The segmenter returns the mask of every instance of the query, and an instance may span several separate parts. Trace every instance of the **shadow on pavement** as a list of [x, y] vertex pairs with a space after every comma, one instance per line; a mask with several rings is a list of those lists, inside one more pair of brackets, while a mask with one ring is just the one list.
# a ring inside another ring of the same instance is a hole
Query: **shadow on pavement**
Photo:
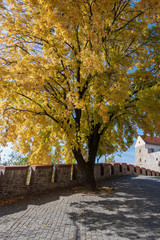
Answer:
[[[80, 226], [84, 226], [87, 227], [88, 231], [94, 231], [99, 230], [105, 232], [107, 236], [113, 236], [114, 232], [119, 239], [146, 239], [151, 240], [160, 238], [160, 178], [154, 177], [132, 176], [126, 176], [113, 180], [109, 180], [107, 185], [115, 188], [114, 193], [100, 196], [92, 201], [81, 201], [81, 203], [72, 203], [71, 207], [73, 208], [72, 213], [69, 213], [71, 219], [73, 223], [77, 230], [76, 233], [76, 239], [79, 239], [80, 230]], [[103, 185], [107, 183], [107, 181], [102, 183]]]
[[69, 196], [71, 195], [71, 191], [67, 190], [62, 190], [62, 189], [60, 190], [54, 190], [50, 192], [45, 192], [40, 194], [28, 196], [24, 196], [24, 198], [22, 199], [18, 199], [10, 203], [0, 205], [0, 217], [18, 212], [23, 211], [25, 211], [28, 207], [28, 205], [38, 205], [40, 206], [47, 203], [59, 200], [60, 197], [63, 196]]
[[[86, 229], [85, 232], [96, 232], [97, 235], [99, 230], [102, 234], [111, 239], [135, 239], [156, 240], [160, 239], [160, 177], [135, 176], [125, 176], [115, 179], [109, 179], [102, 182], [100, 185], [112, 187], [114, 188], [114, 192], [106, 195], [92, 195], [82, 194], [73, 196], [71, 202], [67, 202], [68, 196], [72, 195], [71, 190], [64, 190], [45, 193], [35, 196], [30, 196], [16, 201], [10, 204], [0, 205], [0, 217], [14, 213], [21, 212], [20, 217], [23, 216], [23, 211], [27, 209], [29, 205], [37, 206], [38, 206], [40, 210], [42, 205], [59, 200], [62, 196], [66, 196], [66, 203], [67, 209], [63, 210], [69, 217], [76, 231], [74, 239], [79, 240], [84, 228]], [[61, 212], [61, 208], [57, 211]], [[32, 215], [32, 208], [31, 210], [30, 209]]]

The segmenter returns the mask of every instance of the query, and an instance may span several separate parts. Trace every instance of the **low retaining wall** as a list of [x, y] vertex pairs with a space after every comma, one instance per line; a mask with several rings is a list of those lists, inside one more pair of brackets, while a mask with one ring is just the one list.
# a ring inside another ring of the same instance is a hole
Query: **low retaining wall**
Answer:
[[70, 185], [71, 181], [71, 164], [58, 164], [60, 165], [55, 165], [55, 169], [54, 182], [57, 183], [58, 186], [60, 187], [64, 187]]
[[[47, 190], [51, 190], [54, 188], [60, 188], [84, 185], [84, 180], [82, 172], [80, 168], [77, 164], [69, 165], [71, 164], [60, 164], [55, 166], [51, 165], [43, 165], [21, 166], [0, 166], [0, 199], [2, 199], [24, 195], [33, 194], [43, 192]], [[96, 181], [100, 181], [107, 178], [125, 175], [133, 175], [131, 174], [139, 175], [156, 176], [160, 176], [160, 172], [158, 172], [132, 165], [124, 163], [104, 163], [100, 164], [95, 164], [94, 172]]]

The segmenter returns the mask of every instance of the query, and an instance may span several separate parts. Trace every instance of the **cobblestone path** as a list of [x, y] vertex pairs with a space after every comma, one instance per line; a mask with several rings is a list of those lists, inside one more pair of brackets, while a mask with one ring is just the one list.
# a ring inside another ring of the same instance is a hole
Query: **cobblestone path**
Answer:
[[66, 191], [64, 192], [48, 193], [37, 196], [28, 197], [9, 204], [0, 205], [0, 240], [54, 240], [58, 239], [65, 240], [114, 240], [119, 239], [123, 240], [130, 239], [160, 240], [160, 177], [134, 176], [126, 176], [115, 179], [103, 181], [103, 185], [113, 187], [115, 192], [105, 195], [72, 194]]

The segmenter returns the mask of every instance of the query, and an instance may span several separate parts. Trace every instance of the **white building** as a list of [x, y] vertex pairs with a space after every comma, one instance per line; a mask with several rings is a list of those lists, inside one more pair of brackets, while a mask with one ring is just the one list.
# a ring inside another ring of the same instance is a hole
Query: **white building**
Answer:
[[160, 173], [160, 137], [151, 137], [147, 136], [143, 137], [144, 136], [139, 136], [137, 139], [135, 146], [135, 165], [146, 168], [152, 170], [159, 171]]

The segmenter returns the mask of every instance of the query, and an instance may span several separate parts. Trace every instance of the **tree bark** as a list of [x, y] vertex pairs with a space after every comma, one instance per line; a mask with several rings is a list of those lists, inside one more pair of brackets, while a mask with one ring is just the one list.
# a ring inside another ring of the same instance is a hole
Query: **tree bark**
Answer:
[[94, 169], [95, 161], [93, 161], [85, 162], [80, 149], [78, 150], [74, 149], [73, 152], [75, 158], [82, 172], [84, 177], [84, 181], [86, 190], [91, 191], [95, 191], [96, 189], [96, 183], [94, 175]]
[[88, 138], [88, 160], [86, 163], [82, 155], [81, 149], [73, 149], [73, 153], [76, 160], [78, 164], [82, 171], [84, 178], [85, 186], [86, 190], [91, 191], [95, 191], [96, 189], [96, 182], [94, 174], [95, 159], [97, 154], [98, 147], [100, 139], [100, 134], [99, 136], [98, 131], [100, 126], [98, 125], [97, 124], [93, 130], [93, 132]]
[[85, 183], [85, 187], [87, 191], [94, 191], [92, 192], [96, 191], [97, 187], [96, 189], [96, 183], [94, 173], [94, 167], [95, 163], [91, 164], [93, 165], [91, 167], [90, 165], [86, 163], [84, 168], [83, 171]]
[[[78, 164], [82, 171], [84, 178], [84, 179], [86, 190], [91, 191], [95, 191], [96, 189], [96, 183], [95, 179], [94, 172], [95, 161], [97, 153], [100, 140], [100, 134], [98, 133], [101, 125], [99, 123], [94, 125], [92, 125], [92, 132], [88, 137], [88, 161], [86, 162], [83, 157], [81, 149], [73, 149], [73, 154]], [[77, 109], [76, 111], [76, 123], [78, 127], [78, 131], [79, 131], [80, 125], [80, 117], [81, 111], [80, 113]]]

